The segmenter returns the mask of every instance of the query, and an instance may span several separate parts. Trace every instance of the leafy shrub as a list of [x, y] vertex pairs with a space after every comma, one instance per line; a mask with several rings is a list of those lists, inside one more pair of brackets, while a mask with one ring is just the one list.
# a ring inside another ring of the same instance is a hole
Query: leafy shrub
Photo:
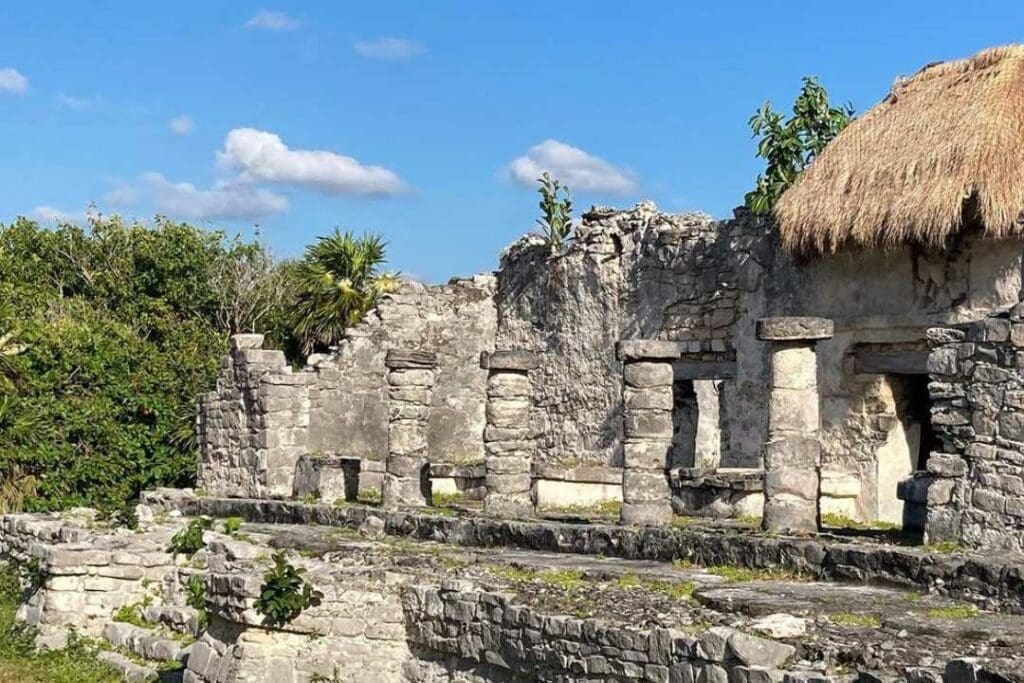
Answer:
[[304, 578], [305, 570], [295, 567], [288, 562], [284, 551], [279, 551], [272, 556], [274, 565], [265, 575], [260, 595], [256, 603], [256, 610], [265, 617], [267, 623], [271, 625], [280, 625], [289, 623], [299, 616], [301, 612], [311, 606], [319, 605], [323, 597], [322, 592], [318, 591]]
[[760, 136], [757, 155], [767, 161], [765, 172], [757, 177], [755, 189], [745, 196], [745, 204], [754, 214], [765, 215], [771, 212], [777, 200], [833, 138], [850, 123], [854, 111], [851, 105], [832, 107], [826, 90], [815, 77], [804, 77], [801, 91], [794, 103], [791, 117], [786, 119], [767, 102], [748, 121], [755, 137]]
[[229, 536], [235, 536], [241, 528], [242, 520], [240, 517], [229, 517], [224, 520], [223, 525], [223, 533]]
[[214, 521], [208, 518], [199, 518], [192, 520], [172, 537], [167, 552], [191, 556], [206, 546], [203, 537], [204, 531], [211, 529]]
[[541, 186], [538, 191], [542, 197], [539, 203], [543, 218], [537, 219], [547, 243], [552, 247], [562, 246], [571, 231], [571, 219], [572, 205], [569, 188], [550, 176], [546, 170], [538, 180]]

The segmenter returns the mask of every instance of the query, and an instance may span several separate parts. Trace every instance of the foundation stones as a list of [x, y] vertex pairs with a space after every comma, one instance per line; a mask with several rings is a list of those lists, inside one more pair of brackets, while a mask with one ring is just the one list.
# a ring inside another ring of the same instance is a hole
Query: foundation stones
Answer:
[[820, 485], [820, 421], [815, 342], [833, 336], [833, 321], [819, 318], [793, 317], [761, 319], [757, 323], [758, 338], [771, 343], [770, 393], [768, 411], [768, 430], [764, 445], [765, 497], [763, 525], [766, 530], [781, 532], [815, 532], [818, 528], [818, 501]]
[[437, 359], [434, 353], [414, 350], [390, 350], [386, 357], [388, 393], [388, 449], [382, 491], [382, 502], [386, 508], [411, 507], [424, 507], [430, 503], [430, 483], [427, 458], [428, 444], [429, 410], [435, 378]]
[[481, 354], [481, 368], [488, 370], [486, 409], [486, 425], [484, 433], [486, 480], [487, 492], [483, 506], [487, 513], [504, 517], [527, 517], [532, 515], [534, 510], [531, 469], [535, 450], [535, 442], [532, 421], [530, 371], [538, 367], [538, 360], [533, 353], [521, 350], [500, 350]]

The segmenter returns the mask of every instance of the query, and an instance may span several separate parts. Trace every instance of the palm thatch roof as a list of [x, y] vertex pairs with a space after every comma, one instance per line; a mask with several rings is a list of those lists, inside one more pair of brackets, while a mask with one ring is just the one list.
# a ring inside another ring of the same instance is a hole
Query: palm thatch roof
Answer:
[[777, 202], [774, 213], [785, 248], [796, 253], [832, 252], [849, 247], [894, 247], [909, 243], [942, 247], [966, 225], [980, 225], [988, 236], [1003, 237], [1024, 232], [1021, 214], [1024, 209], [1024, 44], [988, 49], [970, 58], [927, 66], [910, 78], [897, 81], [887, 97], [840, 133]]

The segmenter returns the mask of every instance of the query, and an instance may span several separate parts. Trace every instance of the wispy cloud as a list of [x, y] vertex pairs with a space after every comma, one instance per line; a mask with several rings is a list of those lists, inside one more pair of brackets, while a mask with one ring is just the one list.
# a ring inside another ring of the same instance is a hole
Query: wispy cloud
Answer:
[[301, 19], [293, 17], [281, 12], [263, 9], [248, 19], [244, 25], [246, 29], [255, 29], [273, 31], [291, 31], [296, 30], [302, 27], [304, 23]]
[[353, 158], [325, 150], [290, 149], [277, 134], [249, 128], [239, 128], [229, 132], [225, 139], [223, 149], [218, 154], [219, 164], [238, 171], [240, 180], [251, 183], [266, 182], [305, 187], [328, 195], [393, 195], [404, 191], [408, 188], [396, 173], [382, 166], [365, 165]]
[[534, 187], [539, 176], [546, 171], [575, 190], [614, 194], [629, 194], [636, 191], [637, 185], [631, 173], [616, 167], [610, 163], [581, 149], [553, 139], [548, 139], [530, 148], [525, 155], [516, 158], [506, 166], [506, 173], [515, 182], [523, 186]]
[[287, 197], [273, 193], [267, 190], [236, 182], [221, 182], [208, 189], [201, 189], [189, 182], [172, 182], [159, 173], [151, 172], [143, 175], [144, 188], [151, 192], [157, 209], [171, 215], [194, 219], [252, 219], [287, 210], [289, 203]]
[[407, 61], [423, 54], [426, 50], [421, 44], [407, 39], [394, 37], [382, 37], [371, 40], [356, 40], [353, 44], [353, 49], [359, 56], [369, 59], [384, 61]]
[[27, 91], [29, 82], [27, 78], [15, 69], [9, 68], [0, 68], [0, 93], [18, 95], [24, 95]]
[[195, 122], [193, 118], [186, 114], [182, 114], [171, 119], [168, 123], [169, 130], [174, 134], [180, 136], [185, 136], [193, 132], [195, 126]]
[[56, 98], [57, 102], [60, 106], [75, 110], [86, 110], [95, 108], [101, 105], [103, 101], [100, 97], [96, 96], [86, 97], [70, 95], [63, 93], [59, 93]]
[[104, 205], [125, 206], [135, 204], [139, 198], [139, 193], [136, 187], [129, 183], [119, 179], [111, 179], [112, 186], [110, 190], [104, 194], [103, 199]]
[[95, 215], [94, 209], [88, 209], [80, 211], [68, 211], [47, 205], [34, 207], [31, 216], [34, 219], [45, 224], [63, 223], [82, 224], [87, 222], [91, 216]]

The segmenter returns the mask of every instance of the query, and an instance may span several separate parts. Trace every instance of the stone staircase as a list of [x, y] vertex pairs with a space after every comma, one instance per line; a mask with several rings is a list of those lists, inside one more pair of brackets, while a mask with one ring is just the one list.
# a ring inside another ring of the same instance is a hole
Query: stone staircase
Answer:
[[[186, 607], [151, 605], [142, 610], [144, 618], [151, 628], [122, 622], [111, 622], [104, 627], [103, 636], [116, 650], [102, 652], [99, 658], [119, 670], [127, 683], [158, 681], [175, 682], [182, 680], [184, 668], [192, 649], [192, 639], [200, 633], [200, 617], [196, 610]], [[167, 666], [178, 661], [182, 666], [176, 669]]]

